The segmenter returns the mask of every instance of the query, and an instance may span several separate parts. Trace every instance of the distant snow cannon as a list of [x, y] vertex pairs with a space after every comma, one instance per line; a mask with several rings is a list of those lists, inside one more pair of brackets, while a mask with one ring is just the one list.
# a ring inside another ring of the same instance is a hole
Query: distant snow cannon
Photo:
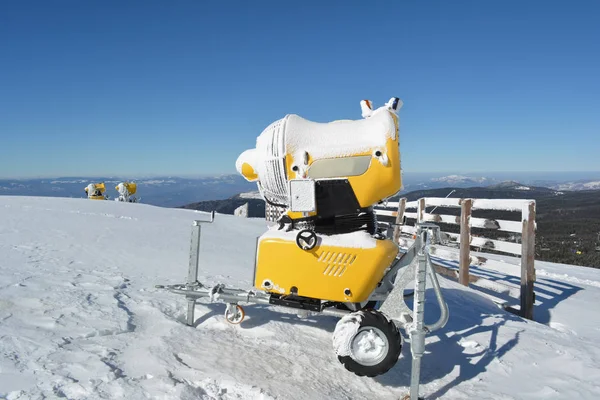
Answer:
[[121, 182], [114, 188], [118, 191], [119, 195], [115, 201], [126, 202], [131, 202], [135, 203], [139, 201], [134, 195], [137, 190], [137, 186], [135, 182]]
[[88, 197], [88, 199], [97, 200], [106, 200], [107, 198], [104, 194], [106, 189], [104, 183], [97, 183], [93, 184], [93, 183], [88, 185], [85, 189], [85, 191]]

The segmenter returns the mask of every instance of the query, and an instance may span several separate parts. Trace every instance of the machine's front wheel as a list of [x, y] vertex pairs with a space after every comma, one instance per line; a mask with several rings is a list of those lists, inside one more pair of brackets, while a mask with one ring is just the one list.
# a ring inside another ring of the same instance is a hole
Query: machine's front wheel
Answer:
[[334, 348], [340, 361], [346, 369], [360, 376], [372, 377], [383, 374], [395, 365], [401, 353], [402, 337], [396, 325], [381, 313], [374, 310], [364, 310], [347, 315], [339, 321], [333, 335]]

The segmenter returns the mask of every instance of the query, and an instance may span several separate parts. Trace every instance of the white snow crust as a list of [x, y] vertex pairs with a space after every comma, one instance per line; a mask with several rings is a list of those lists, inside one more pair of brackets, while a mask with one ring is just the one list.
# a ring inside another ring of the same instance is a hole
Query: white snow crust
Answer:
[[[321, 245], [328, 246], [344, 246], [354, 248], [372, 248], [376, 247], [377, 239], [373, 238], [367, 231], [357, 231], [349, 233], [337, 235], [329, 235], [317, 234], [318, 241], [317, 246]], [[294, 244], [299, 230], [294, 230], [287, 232], [284, 230], [279, 230], [277, 226], [272, 226], [261, 238], [282, 239], [294, 242]]]
[[395, 138], [396, 132], [395, 123], [389, 111], [384, 108], [378, 108], [368, 119], [356, 120], [343, 120], [326, 123], [313, 122], [293, 114], [286, 116], [285, 135], [287, 152], [292, 154], [295, 163], [302, 159], [303, 152], [307, 152], [313, 159], [332, 158], [346, 156], [376, 149], [385, 150], [387, 138]]
[[245, 163], [249, 165], [256, 170], [257, 168], [258, 157], [256, 149], [250, 149], [241, 153], [238, 157], [236, 161], [236, 169], [238, 173], [242, 174], [242, 167]]
[[335, 352], [338, 356], [349, 356], [351, 353], [351, 343], [359, 328], [362, 321], [362, 314], [354, 314], [345, 316], [339, 320], [332, 336], [333, 347]]
[[[236, 326], [224, 322], [224, 304], [197, 304], [195, 327], [185, 326], [186, 298], [153, 288], [155, 284], [183, 283], [187, 274], [192, 221], [206, 214], [182, 209], [165, 209], [148, 205], [80, 199], [0, 197], [0, 398], [13, 399], [245, 399], [398, 399], [407, 394], [410, 377], [410, 346], [406, 341], [397, 365], [384, 375], [374, 378], [358, 377], [343, 369], [332, 346], [332, 333], [339, 319], [328, 316], [296, 317], [295, 312], [264, 305], [245, 306], [246, 320]], [[433, 399], [600, 399], [600, 312], [600, 270], [537, 261], [535, 321], [526, 321], [499, 308], [481, 292], [439, 277], [451, 313], [447, 326], [428, 336], [422, 371], [422, 396]], [[214, 224], [203, 224], [199, 279], [209, 287], [220, 282], [233, 287], [251, 289], [256, 238], [266, 230], [264, 221], [217, 214]], [[519, 259], [487, 254], [488, 262], [482, 271], [500, 282], [519, 282]], [[426, 322], [435, 321], [440, 314], [430, 289], [426, 294]]]

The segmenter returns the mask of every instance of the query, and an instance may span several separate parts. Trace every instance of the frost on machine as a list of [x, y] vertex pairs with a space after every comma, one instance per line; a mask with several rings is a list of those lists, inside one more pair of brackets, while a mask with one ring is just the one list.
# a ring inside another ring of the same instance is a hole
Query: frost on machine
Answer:
[[[288, 115], [268, 126], [257, 138], [256, 147], [242, 153], [236, 163], [237, 170], [248, 180], [257, 184], [260, 194], [269, 206], [278, 210], [278, 222], [257, 239], [253, 282], [254, 290], [250, 292], [226, 287], [220, 284], [210, 288], [197, 282], [201, 220], [194, 223], [188, 280], [186, 284], [166, 286], [172, 292], [184, 295], [188, 298], [188, 324], [192, 325], [195, 301], [203, 297], [228, 303], [225, 316], [230, 323], [241, 323], [245, 315], [238, 303], [264, 303], [298, 310], [298, 314], [323, 313], [342, 317], [333, 335], [333, 344], [339, 360], [349, 371], [362, 376], [376, 376], [387, 372], [399, 359], [402, 343], [401, 329], [405, 329], [412, 339], [413, 367], [411, 397], [417, 399], [420, 364], [425, 334], [444, 325], [448, 315], [434, 271], [429, 262], [428, 245], [439, 236], [437, 226], [421, 225], [414, 245], [405, 254], [387, 234], [389, 228], [378, 223], [373, 206], [398, 193], [402, 186], [400, 166], [398, 113], [403, 102], [393, 97], [384, 106], [374, 109], [369, 100], [361, 101], [362, 119], [317, 123], [295, 115]], [[426, 274], [431, 277], [442, 311], [439, 321], [431, 326], [424, 326], [423, 311]], [[404, 287], [415, 282], [414, 312], [408, 309], [404, 300]]]

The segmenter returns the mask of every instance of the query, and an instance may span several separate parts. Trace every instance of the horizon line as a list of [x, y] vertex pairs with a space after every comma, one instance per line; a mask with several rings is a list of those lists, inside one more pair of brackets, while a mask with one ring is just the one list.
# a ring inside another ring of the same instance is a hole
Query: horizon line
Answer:
[[[232, 172], [215, 173], [177, 174], [151, 174], [122, 174], [116, 175], [110, 174], [102, 175], [104, 174], [60, 175], [40, 175], [18, 176], [0, 176], [0, 180], [25, 180], [48, 179], [91, 179], [95, 178], [112, 179], [138, 179], [177, 178], [198, 179], [205, 178], [231, 176], [235, 176], [242, 177], [242, 175]], [[402, 171], [403, 174], [439, 174], [442, 176], [454, 176], [475, 177], [472, 175], [477, 175], [494, 174], [600, 174], [600, 170], [592, 171], [484, 171], [468, 172], [446, 171]]]

